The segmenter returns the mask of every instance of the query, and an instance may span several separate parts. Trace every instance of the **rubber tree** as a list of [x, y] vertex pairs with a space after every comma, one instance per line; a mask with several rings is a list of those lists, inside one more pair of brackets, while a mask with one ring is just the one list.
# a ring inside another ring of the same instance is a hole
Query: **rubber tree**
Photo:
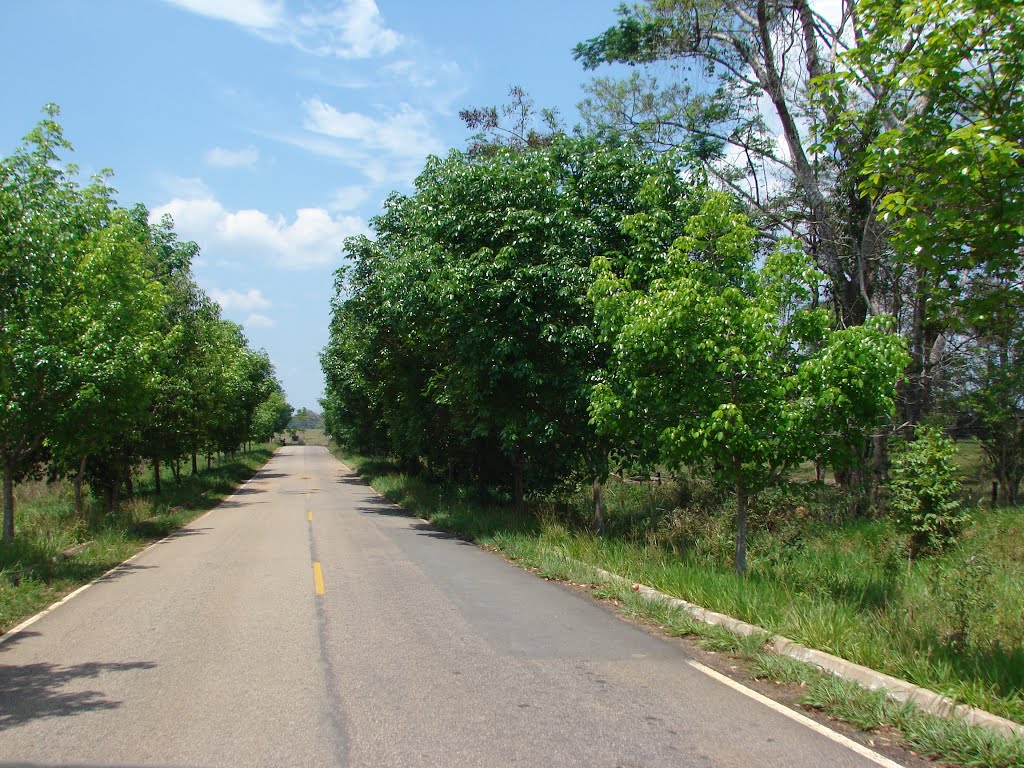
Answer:
[[736, 531], [735, 570], [746, 573], [746, 523], [749, 504], [764, 487], [783, 478], [792, 465], [815, 455], [835, 437], [834, 425], [858, 420], [862, 430], [888, 415], [906, 357], [903, 343], [880, 318], [850, 329], [831, 330], [830, 312], [813, 304], [814, 289], [825, 277], [796, 243], [784, 242], [757, 268], [755, 253], [756, 232], [729, 196], [719, 193], [709, 195], [698, 214], [687, 220], [685, 234], [656, 262], [618, 274], [607, 258], [594, 260], [595, 282], [591, 292], [603, 340], [613, 349], [605, 378], [593, 388], [591, 410], [594, 421], [609, 437], [636, 441], [670, 467], [705, 466], [736, 493]]
[[109, 220], [102, 228], [95, 229], [86, 239], [75, 270], [76, 277], [64, 307], [65, 318], [74, 332], [64, 352], [71, 394], [60, 410], [47, 442], [55, 459], [65, 465], [74, 475], [76, 511], [82, 512], [81, 484], [91, 455], [103, 454], [113, 466], [108, 473], [119, 475], [135, 457], [140, 430], [153, 396], [153, 355], [161, 343], [159, 333], [165, 300], [162, 285], [147, 275], [144, 248], [134, 237], [127, 212], [113, 207], [102, 205]]
[[75, 281], [73, 251], [80, 233], [73, 217], [64, 215], [65, 209], [73, 209], [80, 190], [72, 183], [60, 161], [59, 152], [70, 149], [56, 120], [58, 108], [49, 105], [44, 119], [27, 135], [22, 145], [11, 155], [0, 160], [0, 461], [3, 473], [3, 543], [12, 543], [15, 530], [13, 487], [20, 475], [27, 471], [60, 409], [72, 393], [65, 360], [65, 346], [72, 333], [62, 307]]
[[[390, 197], [383, 214], [372, 222], [378, 238], [350, 240], [347, 248], [355, 263], [340, 276], [330, 344], [323, 358], [329, 389], [324, 411], [333, 430], [372, 427], [385, 434], [394, 452], [411, 451], [452, 464], [475, 459], [475, 475], [485, 481], [499, 470], [510, 477], [516, 508], [523, 509], [527, 484], [539, 489], [571, 476], [602, 480], [608, 471], [608, 447], [588, 422], [588, 392], [609, 351], [597, 341], [593, 309], [585, 297], [592, 278], [588, 268], [593, 257], [609, 253], [618, 264], [632, 238], [621, 229], [624, 217], [644, 211], [660, 222], [679, 221], [679, 201], [691, 184], [678, 163], [622, 141], [554, 135], [536, 147], [492, 144], [487, 151], [432, 159], [418, 180], [415, 195]], [[665, 249], [678, 233], [669, 222], [659, 228]]]

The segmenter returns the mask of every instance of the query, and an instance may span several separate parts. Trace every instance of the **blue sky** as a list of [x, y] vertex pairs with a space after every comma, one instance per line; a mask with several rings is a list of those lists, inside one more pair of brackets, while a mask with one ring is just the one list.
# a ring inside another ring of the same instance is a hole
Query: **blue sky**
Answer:
[[222, 305], [225, 317], [242, 323], [252, 346], [268, 350], [293, 406], [316, 407], [323, 385], [317, 354], [326, 341], [334, 269], [341, 265], [340, 246], [346, 236], [364, 232], [390, 190], [408, 191], [426, 156], [464, 147], [468, 132], [457, 117], [459, 108], [503, 103], [510, 84], [523, 85], [539, 105], [559, 107], [571, 126], [587, 75], [571, 57], [572, 46], [611, 25], [619, 0], [519, 0], [515, 3], [427, 0], [10, 0], [0, 3], [0, 27], [6, 31], [0, 57], [4, 77], [0, 90], [0, 154], [8, 155], [40, 117], [43, 103], [58, 103], [65, 132], [76, 149], [71, 158], [86, 174], [112, 167], [121, 204], [144, 203], [155, 213], [171, 212], [183, 239], [196, 239], [203, 251], [194, 268], [198, 283]]

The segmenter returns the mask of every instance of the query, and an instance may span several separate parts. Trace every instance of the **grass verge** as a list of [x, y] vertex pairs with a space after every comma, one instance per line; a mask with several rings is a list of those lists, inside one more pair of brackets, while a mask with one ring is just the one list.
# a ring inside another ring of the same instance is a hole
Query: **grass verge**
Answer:
[[[399, 473], [390, 463], [338, 451], [338, 455], [385, 496], [437, 526], [468, 537], [545, 577], [590, 585], [594, 577], [588, 566], [597, 566], [808, 645], [888, 673], [1019, 722], [1024, 722], [1024, 650], [1021, 646], [1024, 599], [1019, 586], [1024, 578], [1024, 524], [1019, 510], [980, 511], [963, 545], [940, 559], [910, 562], [899, 559], [897, 537], [885, 521], [799, 514], [783, 519], [770, 515], [771, 523], [750, 537], [752, 576], [738, 580], [728, 568], [732, 532], [728, 516], [673, 508], [671, 497], [679, 489], [645, 486], [609, 486], [609, 536], [596, 538], [575, 522], [585, 518], [585, 510], [562, 509], [557, 515], [540, 503], [538, 517], [519, 518], [506, 506], [477, 504], [470, 489], [435, 484]], [[985, 729], [932, 716], [799, 664], [805, 705], [873, 732], [896, 729], [907, 748], [959, 765], [1024, 768], [1024, 739], [1004, 738]], [[780, 659], [762, 648], [764, 638], [737, 638], [724, 630], [697, 624], [690, 616], [616, 586], [596, 585], [597, 596], [614, 600], [623, 612], [657, 625], [670, 634], [696, 636], [705, 646], [735, 654], [772, 681], [768, 670], [785, 666], [791, 679], [798, 663]]]
[[[184, 476], [180, 486], [165, 478], [160, 496], [154, 493], [152, 472], [146, 472], [137, 480], [135, 498], [106, 514], [91, 499], [83, 517], [75, 516], [70, 485], [64, 482], [48, 484], [41, 481], [25, 482], [16, 488], [16, 539], [13, 545], [0, 545], [0, 633], [4, 632], [58, 600], [78, 587], [98, 577], [145, 547], [214, 507], [269, 459], [273, 452], [269, 446], [259, 446], [250, 451], [221, 459], [195, 476]], [[86, 542], [93, 542], [71, 557], [62, 557], [61, 553]]]

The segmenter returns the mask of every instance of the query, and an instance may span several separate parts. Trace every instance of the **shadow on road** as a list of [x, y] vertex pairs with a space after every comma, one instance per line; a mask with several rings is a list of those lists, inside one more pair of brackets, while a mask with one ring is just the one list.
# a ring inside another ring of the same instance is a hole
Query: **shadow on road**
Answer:
[[256, 505], [270, 503], [265, 501], [232, 501], [225, 501], [218, 505], [217, 509], [222, 509], [226, 508], [228, 509], [245, 507], [249, 507]]
[[111, 710], [120, 706], [121, 702], [108, 698], [103, 692], [94, 690], [72, 690], [81, 687], [83, 681], [92, 680], [111, 673], [155, 668], [156, 663], [147, 661], [110, 663], [92, 662], [68, 666], [46, 663], [29, 664], [20, 666], [0, 665], [0, 731], [41, 718], [68, 717], [94, 710]]
[[263, 493], [267, 492], [263, 489], [259, 488], [244, 487], [234, 491], [234, 495], [250, 495]]
[[275, 479], [280, 478], [289, 477], [289, 474], [285, 473], [262, 472], [258, 472], [253, 479], [256, 480]]
[[181, 528], [169, 534], [166, 538], [169, 539], [174, 539], [197, 535], [202, 535], [213, 529], [209, 527], [204, 527], [202, 528]]
[[359, 513], [393, 517], [411, 518], [415, 521], [408, 526], [419, 536], [423, 536], [470, 546], [475, 546], [470, 538], [434, 527], [418, 518], [404, 509], [385, 499], [378, 497], [367, 497], [360, 500], [360, 506], [354, 507]]
[[40, 632], [30, 631], [23, 631], [12, 634], [8, 638], [5, 634], [6, 638], [2, 644], [0, 644], [0, 653], [1, 653], [12, 648], [17, 644], [31, 638], [40, 636]]
[[453, 542], [461, 545], [476, 546], [471, 540], [463, 536], [450, 532], [435, 528], [423, 522], [412, 523], [410, 527], [416, 531], [416, 535], [428, 537]]
[[359, 478], [351, 475], [340, 476], [336, 481], [337, 483], [342, 484], [356, 486], [367, 487], [367, 483]]
[[402, 508], [397, 506], [391, 502], [379, 497], [368, 497], [359, 500], [359, 506], [356, 506], [356, 511], [366, 514], [373, 514], [385, 516], [400, 517], [412, 517], [412, 515]]
[[121, 563], [97, 579], [95, 583], [107, 583], [115, 581], [134, 572], [153, 569], [159, 566], [143, 565], [135, 563]]

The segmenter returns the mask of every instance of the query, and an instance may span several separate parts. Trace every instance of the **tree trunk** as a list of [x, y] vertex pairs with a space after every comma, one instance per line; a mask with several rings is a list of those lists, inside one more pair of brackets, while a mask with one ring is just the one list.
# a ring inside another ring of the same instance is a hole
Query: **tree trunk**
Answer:
[[482, 440], [478, 440], [476, 454], [474, 460], [476, 492], [477, 499], [480, 504], [488, 504], [490, 497], [487, 481], [487, 467], [484, 459], [486, 447]]
[[742, 576], [746, 575], [746, 540], [747, 518], [748, 497], [741, 485], [737, 485], [737, 536], [736, 541], [735, 564], [736, 573]]
[[82, 456], [79, 465], [78, 470], [73, 480], [74, 510], [77, 517], [82, 518], [84, 511], [83, 505], [82, 484], [87, 465], [87, 456]]
[[124, 477], [124, 485], [127, 491], [126, 497], [129, 501], [133, 501], [135, 497], [134, 482], [132, 471], [132, 466], [130, 461], [126, 459], [124, 465], [123, 471]]
[[595, 474], [593, 482], [593, 518], [592, 525], [595, 533], [603, 536], [605, 531], [605, 524], [603, 502], [603, 490], [600, 476]]
[[160, 458], [155, 456], [152, 461], [154, 473], [154, 491], [155, 495], [160, 495], [161, 491]]
[[871, 507], [877, 509], [880, 501], [882, 487], [887, 477], [888, 455], [887, 456], [886, 434], [885, 430], [877, 430], [872, 434], [873, 447], [870, 498]]
[[181, 471], [180, 460], [177, 458], [175, 458], [171, 465], [173, 477], [177, 486], [181, 486]]
[[908, 426], [907, 431], [908, 438], [912, 433], [913, 427], [929, 414], [933, 405], [934, 382], [937, 372], [941, 370], [942, 357], [946, 342], [946, 336], [930, 317], [929, 306], [937, 301], [932, 294], [931, 278], [923, 267], [919, 267], [915, 276], [912, 319], [909, 342], [911, 361], [905, 382], [897, 391], [902, 400], [903, 419]]
[[526, 508], [524, 494], [524, 468], [521, 460], [515, 460], [512, 467], [513, 473], [513, 502], [515, 514], [521, 517], [525, 517], [526, 513]]
[[196, 450], [193, 450], [191, 455], [192, 475], [194, 476], [198, 474], [198, 464], [197, 459], [198, 455]]
[[999, 506], [1006, 507], [1015, 506], [1017, 501], [1020, 478], [1019, 474], [1011, 471], [1008, 467], [1004, 465], [997, 474], [998, 480], [998, 500]]
[[14, 499], [13, 492], [14, 460], [9, 456], [5, 456], [3, 464], [3, 525], [2, 540], [4, 544], [9, 545], [13, 543], [15, 530], [14, 525]]

